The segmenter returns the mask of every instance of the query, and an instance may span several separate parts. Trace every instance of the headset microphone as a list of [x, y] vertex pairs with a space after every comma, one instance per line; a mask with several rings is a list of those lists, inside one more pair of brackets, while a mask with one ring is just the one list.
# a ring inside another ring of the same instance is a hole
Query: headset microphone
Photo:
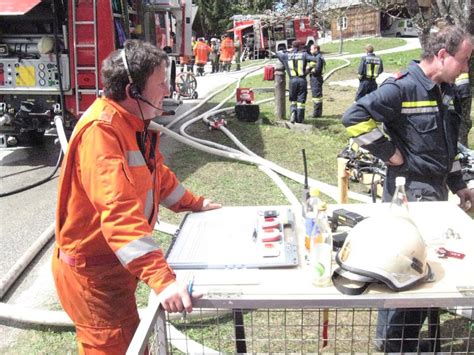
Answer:
[[140, 94], [135, 94], [134, 96], [130, 96], [145, 103], [156, 109], [160, 110], [162, 109], [154, 105], [148, 100]]

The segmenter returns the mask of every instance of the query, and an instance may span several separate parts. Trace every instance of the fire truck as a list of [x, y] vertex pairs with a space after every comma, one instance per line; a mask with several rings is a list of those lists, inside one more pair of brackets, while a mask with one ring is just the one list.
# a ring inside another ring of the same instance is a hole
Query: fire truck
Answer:
[[169, 53], [171, 59], [170, 82], [174, 83], [176, 57], [192, 54], [191, 41], [191, 30], [194, 10], [192, 0], [3, 0], [0, 4], [0, 147], [13, 146], [19, 144], [40, 142], [44, 134], [54, 129], [52, 121], [55, 116], [61, 116], [65, 127], [71, 129], [82, 114], [101, 93], [100, 67], [103, 60], [113, 51], [122, 47], [126, 39], [133, 38], [146, 40], [161, 47]]
[[285, 23], [271, 24], [270, 18], [266, 15], [236, 15], [232, 17], [233, 21], [233, 27], [230, 31], [234, 32], [234, 38], [238, 38], [248, 52], [249, 58], [259, 58], [268, 56], [278, 51], [288, 49], [294, 40], [300, 40], [309, 46], [317, 42], [318, 36], [318, 32], [317, 27], [311, 25], [309, 17], [305, 16], [296, 16], [286, 20]]

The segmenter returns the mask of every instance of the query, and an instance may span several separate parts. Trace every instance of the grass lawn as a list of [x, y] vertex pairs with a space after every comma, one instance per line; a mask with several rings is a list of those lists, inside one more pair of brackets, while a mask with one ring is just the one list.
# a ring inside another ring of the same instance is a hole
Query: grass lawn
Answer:
[[[357, 88], [326, 85], [324, 87], [324, 98], [323, 117], [316, 119], [309, 118], [312, 109], [310, 92], [308, 96], [306, 119], [305, 123], [312, 125], [312, 130], [307, 132], [286, 129], [278, 125], [275, 119], [273, 102], [260, 105], [261, 122], [255, 123], [240, 122], [231, 115], [226, 117], [228, 124], [227, 128], [253, 152], [286, 168], [299, 173], [303, 172], [301, 149], [306, 149], [309, 177], [336, 185], [336, 156], [344, 147], [347, 141], [345, 130], [340, 121], [341, 116], [352, 103]], [[254, 166], [224, 159], [195, 150], [177, 142], [169, 164], [186, 187], [198, 194], [204, 195], [226, 205], [256, 205], [287, 204], [286, 200], [280, 191], [267, 176]], [[75, 353], [74, 332], [45, 330], [26, 330], [11, 347], [5, 350], [4, 354], [60, 354]], [[420, 50], [383, 55], [385, 71], [394, 72], [405, 68], [410, 60], [419, 58]], [[198, 123], [190, 127], [189, 133], [198, 137], [233, 146], [230, 140], [218, 131], [209, 131], [204, 124]], [[351, 59], [351, 65], [334, 74], [328, 81], [351, 79], [356, 78], [359, 58]], [[369, 40], [377, 50], [403, 45], [404, 41], [400, 39], [373, 38]], [[241, 87], [272, 87], [274, 82], [263, 82], [263, 74], [242, 80]], [[348, 40], [344, 42], [344, 51], [353, 53], [362, 52], [367, 40]], [[164, 209], [160, 212], [160, 219], [170, 223], [178, 224], [183, 215], [171, 213]], [[147, 286], [141, 284], [137, 293], [137, 298], [140, 308], [146, 304], [149, 290]], [[321, 45], [324, 54], [338, 52], [339, 43]], [[156, 237], [165, 249], [169, 246], [170, 236], [156, 232]], [[302, 186], [284, 178], [296, 196], [301, 196]], [[232, 91], [230, 89], [215, 98], [208, 104], [208, 108], [216, 105]], [[327, 70], [342, 64], [341, 59], [329, 59]], [[256, 100], [272, 97], [272, 93], [256, 93]], [[470, 132], [471, 149], [474, 141], [474, 131]], [[233, 106], [234, 102], [230, 101], [226, 106]], [[327, 202], [334, 202], [327, 197]], [[210, 332], [208, 337], [215, 337]], [[244, 62], [243, 66], [251, 63]]]

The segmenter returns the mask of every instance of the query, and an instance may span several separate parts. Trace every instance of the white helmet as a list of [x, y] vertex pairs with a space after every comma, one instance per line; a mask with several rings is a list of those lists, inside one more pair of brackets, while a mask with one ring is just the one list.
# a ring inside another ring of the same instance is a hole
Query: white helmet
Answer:
[[[360, 222], [351, 230], [342, 247], [336, 256], [336, 260], [342, 270], [336, 270], [333, 279], [336, 287], [343, 292], [339, 287], [338, 275], [354, 281], [371, 282], [381, 282], [389, 286], [392, 290], [399, 291], [405, 290], [432, 277], [430, 266], [426, 262], [427, 253], [426, 245], [417, 227], [411, 219], [402, 217], [388, 215], [377, 217], [370, 217]], [[364, 291], [368, 285], [366, 285], [360, 293]], [[367, 278], [365, 281], [361, 276]]]

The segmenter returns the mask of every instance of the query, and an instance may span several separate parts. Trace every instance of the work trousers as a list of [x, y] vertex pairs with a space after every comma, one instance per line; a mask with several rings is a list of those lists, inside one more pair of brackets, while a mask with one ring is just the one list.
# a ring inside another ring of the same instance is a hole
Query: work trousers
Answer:
[[212, 73], [216, 73], [219, 72], [219, 54], [213, 53], [211, 53], [210, 58], [212, 70], [211, 71]]
[[291, 118], [290, 121], [298, 123], [303, 123], [305, 115], [305, 104], [307, 97], [307, 81], [305, 77], [291, 77], [289, 83], [289, 90], [290, 110], [290, 114]]
[[79, 354], [96, 355], [125, 354], [139, 323], [139, 319], [135, 297], [137, 282], [136, 278], [127, 271], [120, 263], [96, 266], [72, 266], [59, 259], [57, 247], [53, 257], [52, 269], [57, 292], [60, 301], [63, 308], [73, 321], [76, 328], [76, 332]]
[[311, 75], [310, 78], [310, 84], [312, 93], [313, 111], [312, 117], [315, 118], [320, 117], [322, 116], [323, 102], [323, 78], [320, 74], [319, 76]]
[[231, 61], [221, 61], [220, 64], [220, 70], [218, 71], [230, 71], [231, 67]]
[[[439, 341], [436, 345], [433, 340], [424, 342], [419, 342], [420, 331], [424, 322], [428, 315], [430, 320], [429, 331], [430, 329], [430, 338], [434, 338], [436, 334], [436, 329], [439, 335], [439, 309], [435, 308], [431, 309], [396, 308], [398, 309], [379, 309], [377, 321], [376, 334], [376, 345], [381, 351], [388, 352], [396, 352], [439, 351]], [[408, 201], [446, 201], [448, 197], [448, 192], [444, 177], [439, 177], [427, 176], [423, 179], [407, 176], [405, 187]], [[395, 188], [395, 180], [396, 176], [401, 175], [396, 167], [390, 167], [387, 172], [387, 176], [385, 182], [383, 196], [383, 200], [387, 202], [391, 201]]]
[[377, 89], [377, 84], [375, 80], [376, 79], [361, 79], [359, 85], [358, 90], [356, 94], [355, 101], [356, 101], [362, 97]]
[[469, 132], [472, 127], [471, 109], [472, 101], [472, 96], [461, 98], [461, 121], [459, 129], [459, 135], [458, 139], [460, 143], [466, 147], [468, 147], [468, 136]]

